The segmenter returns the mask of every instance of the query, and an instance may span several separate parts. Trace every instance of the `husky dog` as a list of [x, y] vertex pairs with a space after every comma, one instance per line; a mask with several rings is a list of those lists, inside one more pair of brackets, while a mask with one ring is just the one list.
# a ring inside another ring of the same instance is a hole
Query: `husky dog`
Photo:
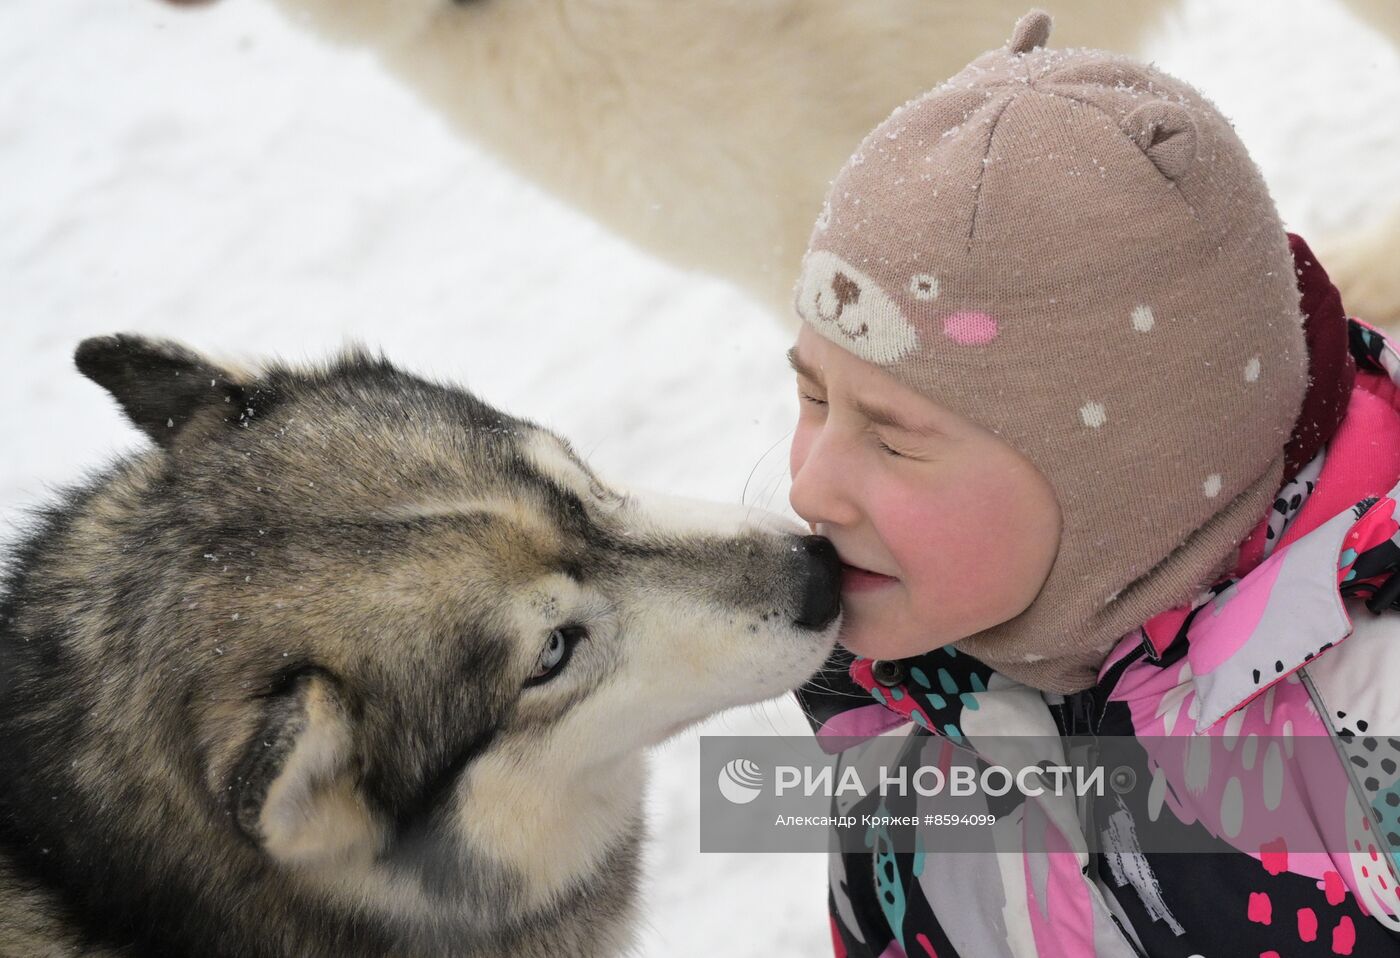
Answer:
[[[795, 323], [790, 301], [799, 261], [829, 182], [866, 133], [899, 104], [953, 75], [978, 53], [1001, 44], [1030, 0], [594, 0], [273, 0], [292, 17], [333, 39], [369, 48], [461, 131], [540, 184], [639, 245], [683, 267], [704, 269], [733, 281]], [[1391, 266], [1400, 242], [1400, 210], [1365, 231], [1313, 241], [1352, 311], [1376, 322], [1400, 321], [1400, 273]], [[1055, 44], [1130, 51], [1180, 5], [1181, 0], [1058, 0]], [[1393, 0], [1345, 0], [1351, 11], [1400, 45], [1400, 4]]]
[[123, 336], [85, 340], [75, 355], [79, 370], [107, 389], [155, 447], [121, 461], [50, 507], [13, 558], [0, 608], [0, 956], [242, 957], [609, 956], [629, 947], [643, 818], [644, 749], [717, 710], [778, 695], [808, 679], [832, 649], [839, 618], [839, 563], [829, 542], [743, 515], [659, 511], [599, 479], [562, 439], [458, 389], [422, 380], [358, 350], [320, 368], [232, 369], [170, 343]]

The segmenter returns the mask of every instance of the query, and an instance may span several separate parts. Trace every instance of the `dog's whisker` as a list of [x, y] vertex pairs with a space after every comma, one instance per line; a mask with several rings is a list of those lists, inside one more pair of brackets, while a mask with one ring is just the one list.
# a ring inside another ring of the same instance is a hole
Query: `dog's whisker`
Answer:
[[741, 493], [740, 502], [747, 504], [749, 487], [754, 475], [769, 455], [781, 444], [793, 435], [794, 430], [789, 430], [776, 440], [758, 457], [746, 478]]

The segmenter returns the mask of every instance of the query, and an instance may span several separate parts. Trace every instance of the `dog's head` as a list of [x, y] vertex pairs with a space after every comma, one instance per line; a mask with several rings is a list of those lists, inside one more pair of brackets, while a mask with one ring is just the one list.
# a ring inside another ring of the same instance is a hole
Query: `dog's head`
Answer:
[[[153, 737], [189, 751], [169, 758], [172, 768], [197, 759], [198, 775], [227, 822], [272, 858], [302, 868], [384, 868], [423, 847], [481, 849], [518, 871], [540, 867], [530, 835], [552, 824], [534, 817], [569, 810], [562, 832], [587, 832], [586, 805], [611, 801], [640, 749], [719, 709], [772, 697], [806, 680], [835, 641], [840, 570], [829, 544], [765, 517], [695, 505], [657, 503], [604, 482], [558, 437], [455, 388], [422, 380], [358, 350], [320, 368], [240, 371], [169, 343], [122, 336], [87, 340], [76, 352], [79, 369], [108, 390], [158, 448], [115, 479], [100, 510], [120, 544], [124, 594], [104, 618], [113, 675], [136, 717], [183, 703], [172, 728], [150, 728]], [[591, 854], [586, 833], [550, 846], [551, 866]]]

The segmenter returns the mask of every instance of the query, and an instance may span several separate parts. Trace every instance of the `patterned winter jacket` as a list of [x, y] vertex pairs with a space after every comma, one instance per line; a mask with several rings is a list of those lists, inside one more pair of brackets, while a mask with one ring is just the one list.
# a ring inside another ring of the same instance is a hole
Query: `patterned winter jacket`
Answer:
[[[1161, 614], [1123, 638], [1103, 664], [1096, 687], [1065, 697], [1020, 686], [953, 648], [879, 663], [839, 652], [823, 679], [798, 693], [821, 739], [840, 743], [882, 736], [921, 756], [931, 743], [972, 752], [1013, 732], [1063, 742], [1065, 736], [1117, 736], [1144, 749], [1151, 780], [1123, 795], [1067, 799], [1069, 807], [1013, 794], [996, 805], [996, 852], [952, 855], [897, 849], [888, 830], [871, 828], [866, 849], [831, 853], [829, 903], [835, 954], [876, 958], [1133, 958], [1300, 958], [1313, 955], [1400, 956], [1400, 770], [1400, 614], [1400, 495], [1400, 353], [1378, 330], [1352, 319], [1347, 331], [1357, 371], [1344, 419], [1325, 447], [1281, 491], [1273, 509], [1244, 544], [1234, 573], [1185, 606]], [[1308, 737], [1327, 746], [1335, 767], [1324, 775], [1298, 768], [1292, 742]], [[1294, 809], [1292, 837], [1270, 831], [1268, 813]], [[913, 797], [916, 820], [940, 808], [941, 796]], [[1217, 749], [1205, 767], [1190, 756], [1203, 738]], [[1163, 829], [1192, 852], [1160, 851]], [[1141, 847], [1138, 835], [1155, 828], [1160, 850]], [[842, 811], [875, 811], [873, 795]], [[1299, 809], [1308, 835], [1297, 835]]]

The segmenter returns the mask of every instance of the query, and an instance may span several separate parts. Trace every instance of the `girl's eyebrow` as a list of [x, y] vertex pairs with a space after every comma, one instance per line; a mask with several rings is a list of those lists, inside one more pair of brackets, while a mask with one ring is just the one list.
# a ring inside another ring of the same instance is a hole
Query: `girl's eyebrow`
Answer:
[[871, 405], [859, 399], [853, 399], [851, 405], [861, 415], [872, 423], [916, 435], [932, 438], [948, 438], [946, 433], [930, 424], [924, 423], [911, 423], [890, 409]]
[[792, 346], [785, 354], [789, 365], [796, 374], [805, 378], [817, 385], [824, 387], [824, 383], [818, 371], [804, 363], [798, 355], [796, 346]]
[[[855, 411], [874, 424], [920, 436], [932, 438], [949, 438], [945, 432], [927, 423], [912, 423], [890, 409], [867, 403], [859, 399], [854, 399], [851, 404]], [[819, 386], [824, 386], [819, 373], [803, 362], [794, 346], [787, 351], [787, 360], [794, 372]]]

